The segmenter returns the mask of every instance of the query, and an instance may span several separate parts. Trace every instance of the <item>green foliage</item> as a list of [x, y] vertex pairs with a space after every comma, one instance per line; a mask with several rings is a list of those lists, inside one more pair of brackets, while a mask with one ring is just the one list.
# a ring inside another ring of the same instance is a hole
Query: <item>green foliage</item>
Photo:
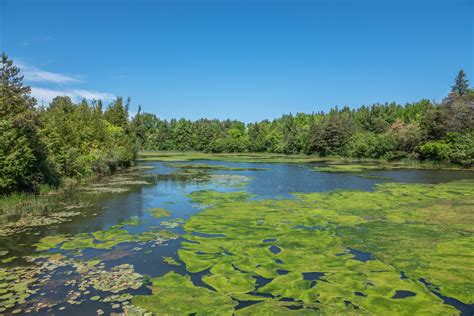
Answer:
[[143, 126], [143, 149], [186, 151], [192, 150], [219, 153], [263, 152], [289, 154], [315, 154], [321, 156], [346, 156], [354, 158], [364, 158], [392, 160], [411, 159], [426, 159], [469, 166], [469, 158], [464, 145], [451, 148], [453, 155], [443, 156], [421, 152], [420, 146], [429, 142], [442, 140], [450, 133], [455, 132], [464, 135], [469, 134], [474, 125], [474, 93], [468, 91], [465, 95], [453, 94], [439, 104], [435, 104], [425, 99], [402, 106], [394, 103], [363, 106], [358, 109], [335, 108], [326, 113], [305, 114], [301, 113], [285, 115], [272, 121], [266, 120], [245, 125], [241, 122], [228, 120], [224, 121], [202, 119], [194, 122], [185, 119], [168, 121], [162, 120], [151, 114], [142, 114], [141, 119]]
[[370, 158], [392, 160], [429, 158], [450, 163], [469, 165], [466, 150], [458, 147], [451, 149], [459, 152], [448, 155], [447, 159], [432, 155], [420, 155], [420, 146], [428, 142], [442, 140], [448, 133], [455, 132], [465, 135], [470, 132], [474, 125], [474, 92], [468, 88], [466, 75], [462, 72], [458, 77], [452, 93], [441, 103], [437, 104], [426, 99], [404, 105], [394, 103], [376, 104], [353, 109], [347, 107], [331, 109], [328, 113], [318, 113], [306, 114], [302, 113], [284, 115], [271, 121], [267, 120], [247, 124], [237, 121], [226, 120], [222, 121], [202, 119], [195, 121], [183, 119], [162, 120], [152, 114], [142, 114], [137, 134], [142, 140], [142, 150], [200, 151], [218, 153], [231, 153], [262, 152], [292, 154], [315, 154], [321, 156], [346, 156], [356, 158]]
[[140, 131], [135, 122], [133, 133], [128, 120], [129, 98], [124, 106], [121, 98], [117, 98], [103, 114], [101, 101], [89, 103], [85, 100], [76, 104], [67, 96], [56, 97], [47, 107], [35, 108], [36, 100], [30, 96], [30, 88], [22, 85], [22, 79], [18, 70], [4, 53], [2, 57], [0, 108], [0, 194], [10, 193], [14, 191], [36, 191], [42, 183], [53, 185], [59, 184], [59, 179], [64, 177], [79, 178], [88, 176], [108, 174], [118, 169], [129, 167], [136, 159], [138, 147], [136, 138]]
[[19, 68], [13, 66], [13, 62], [3, 52], [2, 57], [2, 66], [0, 74], [1, 85], [0, 90], [0, 194], [10, 193], [14, 191], [36, 191], [41, 183], [46, 182], [52, 184], [56, 183], [56, 175], [49, 169], [49, 163], [44, 146], [44, 142], [39, 132], [41, 122], [35, 109], [36, 101], [30, 94], [30, 87], [23, 86]]
[[429, 141], [420, 146], [420, 151], [423, 158], [436, 161], [452, 162], [466, 166], [470, 166], [474, 165], [474, 131], [463, 135], [459, 133], [453, 132], [447, 134], [446, 137], [441, 140], [433, 141]]
[[469, 82], [463, 70], [460, 70], [457, 75], [455, 79], [455, 83], [452, 87], [452, 92], [458, 93], [461, 97], [462, 96], [468, 93], [469, 89]]

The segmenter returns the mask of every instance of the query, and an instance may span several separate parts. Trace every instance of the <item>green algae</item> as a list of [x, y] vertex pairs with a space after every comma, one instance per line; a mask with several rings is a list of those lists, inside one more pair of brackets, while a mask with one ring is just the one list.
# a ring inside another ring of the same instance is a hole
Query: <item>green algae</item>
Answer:
[[222, 193], [212, 190], [198, 190], [200, 191], [195, 191], [189, 194], [193, 201], [203, 205], [209, 205], [226, 203], [231, 202], [242, 201], [246, 200], [252, 196], [246, 192], [242, 191], [234, 192], [228, 192]]
[[166, 163], [165, 165], [170, 167], [184, 169], [192, 169], [211, 170], [215, 170], [236, 171], [259, 171], [268, 170], [267, 168], [247, 167], [235, 167], [219, 165], [206, 164], [202, 163], [189, 164], [189, 163], [183, 164], [185, 163]]
[[172, 229], [181, 226], [185, 221], [181, 218], [177, 218], [167, 221], [162, 221], [160, 224], [160, 225], [169, 229]]
[[152, 242], [159, 245], [169, 240], [178, 238], [180, 234], [166, 230], [151, 230], [142, 232], [138, 234], [132, 234], [124, 229], [120, 229], [121, 225], [111, 227], [107, 230], [101, 230], [90, 233], [82, 233], [70, 236], [64, 235], [55, 235], [42, 237], [35, 246], [38, 251], [46, 251], [57, 248], [64, 250], [80, 250], [88, 248], [107, 250], [124, 243], [135, 242], [145, 243]]
[[156, 218], [169, 217], [171, 214], [171, 212], [162, 208], [153, 208], [148, 210], [152, 216]]
[[183, 168], [169, 174], [161, 174], [157, 176], [158, 179], [168, 181], [172, 180], [175, 181], [186, 182], [191, 181], [201, 183], [212, 183], [230, 187], [242, 187], [248, 184], [253, 178], [249, 176], [240, 175], [236, 174], [214, 174], [210, 173], [211, 169], [195, 169]]
[[353, 164], [328, 164], [327, 166], [323, 166], [313, 167], [313, 170], [320, 172], [325, 172], [340, 173], [347, 172], [351, 173], [356, 172], [360, 172], [376, 170], [383, 170], [388, 169], [388, 167], [381, 165], [373, 165]]
[[42, 251], [50, 249], [55, 248], [60, 244], [67, 240], [68, 237], [64, 235], [53, 235], [51, 236], [47, 236], [42, 238], [38, 243], [34, 245], [38, 251]]
[[174, 258], [170, 257], [163, 257], [163, 261], [168, 264], [171, 265], [177, 266], [181, 266], [182, 264], [175, 260]]
[[[184, 226], [187, 233], [178, 254], [190, 273], [209, 271], [201, 280], [217, 291], [215, 296], [246, 301], [263, 301], [238, 310], [236, 314], [284, 314], [295, 312], [301, 314], [318, 312], [330, 314], [459, 314], [456, 309], [446, 304], [418, 279], [423, 278], [444, 295], [455, 298], [467, 304], [474, 303], [474, 290], [472, 283], [474, 276], [474, 245], [472, 224], [474, 213], [474, 181], [458, 181], [439, 185], [385, 184], [377, 186], [374, 192], [352, 191], [337, 191], [325, 193], [295, 194], [296, 199], [266, 200], [251, 200], [246, 192], [219, 193], [214, 191], [196, 191], [190, 195], [193, 201], [209, 207], [187, 221]], [[162, 285], [170, 280], [167, 276], [155, 279], [153, 289], [154, 295], [134, 300], [134, 304], [154, 312], [161, 312], [173, 305], [180, 305], [180, 287], [195, 293], [208, 290], [180, 280], [171, 290]], [[370, 253], [372, 257], [363, 260], [354, 255], [351, 248]], [[396, 298], [397, 291], [409, 291], [415, 295], [401, 299]], [[307, 280], [303, 275], [318, 271], [319, 280]], [[158, 293], [166, 297], [166, 301], [158, 301]], [[268, 281], [259, 286], [261, 278]], [[203, 312], [197, 307], [192, 312]], [[272, 251], [272, 247], [277, 247], [278, 251]]]
[[134, 216], [126, 220], [121, 222], [120, 225], [123, 226], [137, 226], [143, 223], [142, 222], [137, 216], [136, 216]]
[[[418, 170], [435, 169], [441, 169], [439, 165], [428, 164], [418, 163], [413, 164], [400, 162], [372, 161], [357, 163], [348, 162], [340, 161], [334, 161], [332, 162], [328, 162], [326, 165], [313, 167], [313, 170], [318, 172], [339, 173], [361, 173], [369, 171], [384, 170], [414, 169]], [[462, 170], [462, 168], [453, 166], [447, 167], [446, 166], [442, 169], [448, 170]]]
[[218, 292], [214, 292], [203, 287], [194, 286], [189, 276], [180, 275], [174, 272], [170, 272], [165, 275], [152, 280], [152, 295], [138, 295], [133, 298], [132, 303], [154, 314], [161, 315], [183, 315], [187, 314], [206, 315], [213, 314], [226, 315], [232, 315], [233, 308], [236, 304], [231, 298]]

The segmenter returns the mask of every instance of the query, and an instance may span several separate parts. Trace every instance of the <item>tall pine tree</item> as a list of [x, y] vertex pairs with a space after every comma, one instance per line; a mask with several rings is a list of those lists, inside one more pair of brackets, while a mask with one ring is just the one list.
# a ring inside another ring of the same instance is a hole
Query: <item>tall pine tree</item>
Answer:
[[35, 109], [36, 100], [30, 95], [31, 91], [30, 87], [23, 86], [23, 78], [20, 74], [19, 68], [15, 67], [6, 54], [2, 52], [0, 76], [1, 83], [0, 92], [0, 194], [6, 194], [15, 191], [35, 191], [41, 183], [52, 179], [47, 166], [45, 147], [38, 135], [39, 124], [38, 113]]
[[452, 86], [452, 91], [457, 93], [461, 96], [466, 95], [469, 90], [469, 82], [466, 75], [463, 70], [460, 70], [457, 75], [455, 79], [455, 84], [456, 85]]

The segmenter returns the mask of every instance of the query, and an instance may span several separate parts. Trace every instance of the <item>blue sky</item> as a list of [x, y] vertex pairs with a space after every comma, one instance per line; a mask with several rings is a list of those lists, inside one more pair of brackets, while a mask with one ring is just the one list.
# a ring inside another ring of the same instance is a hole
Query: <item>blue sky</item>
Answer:
[[126, 1], [98, 0], [94, 1], [0, 0], [1, 48], [20, 65], [37, 98], [47, 101], [55, 94], [66, 94], [76, 98], [102, 98], [108, 101], [115, 96], [132, 96], [132, 113], [140, 103], [144, 111], [154, 113], [163, 118], [182, 117], [193, 119], [203, 117], [240, 119], [248, 122], [267, 118], [271, 119], [286, 113], [321, 111], [337, 105], [355, 107], [376, 102], [409, 102], [424, 98], [440, 100], [448, 93], [456, 72], [462, 67], [474, 81], [474, 0], [461, 0], [297, 1], [268, 0], [262, 1], [183, 1]]

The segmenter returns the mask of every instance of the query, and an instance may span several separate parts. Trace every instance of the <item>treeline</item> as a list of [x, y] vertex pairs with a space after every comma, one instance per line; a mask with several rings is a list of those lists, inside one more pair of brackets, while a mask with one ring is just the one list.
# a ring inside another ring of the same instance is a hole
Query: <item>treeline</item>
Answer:
[[0, 195], [18, 191], [36, 192], [42, 184], [57, 185], [65, 178], [80, 178], [95, 175], [103, 175], [132, 165], [137, 156], [138, 149], [155, 150], [222, 152], [263, 152], [292, 154], [303, 153], [324, 156], [334, 155], [357, 158], [367, 158], [395, 160], [406, 159], [428, 160], [474, 166], [474, 94], [463, 71], [459, 73], [448, 97], [440, 103], [424, 100], [404, 105], [392, 103], [363, 106], [357, 109], [335, 108], [326, 113], [284, 115], [280, 118], [247, 124], [234, 120], [216, 120], [202, 119], [195, 121], [183, 119], [162, 120], [153, 114], [138, 112], [133, 119], [129, 120], [130, 99], [118, 98], [104, 109], [101, 101], [75, 103], [67, 96], [56, 97], [48, 106], [39, 106], [32, 96], [30, 87], [23, 85], [20, 70], [2, 53], [0, 100]]
[[426, 100], [403, 105], [393, 103], [364, 106], [357, 109], [343, 108], [335, 108], [326, 113], [322, 113], [286, 115], [272, 121], [268, 120], [247, 124], [234, 120], [216, 120], [202, 119], [195, 121], [183, 119], [162, 120], [153, 114], [146, 113], [137, 115], [134, 119], [140, 127], [137, 136], [141, 140], [142, 148], [148, 150], [161, 150], [221, 152], [265, 152], [293, 154], [297, 153], [316, 154], [323, 156], [336, 155], [357, 158], [367, 158], [395, 160], [408, 159], [430, 160], [472, 166], [474, 162], [474, 92], [468, 87], [468, 81], [464, 72], [460, 71], [449, 96], [439, 104]]
[[31, 95], [30, 87], [23, 85], [20, 70], [2, 53], [2, 60], [0, 98], [0, 194], [6, 194], [17, 191], [35, 192], [44, 184], [56, 186], [66, 177], [75, 178], [106, 174], [118, 169], [130, 166], [136, 160], [138, 145], [133, 127], [129, 119], [128, 110], [130, 101], [125, 102], [119, 97], [104, 110], [101, 101], [89, 103], [85, 100], [75, 105], [68, 96], [58, 96], [46, 107], [38, 107], [36, 101]]

